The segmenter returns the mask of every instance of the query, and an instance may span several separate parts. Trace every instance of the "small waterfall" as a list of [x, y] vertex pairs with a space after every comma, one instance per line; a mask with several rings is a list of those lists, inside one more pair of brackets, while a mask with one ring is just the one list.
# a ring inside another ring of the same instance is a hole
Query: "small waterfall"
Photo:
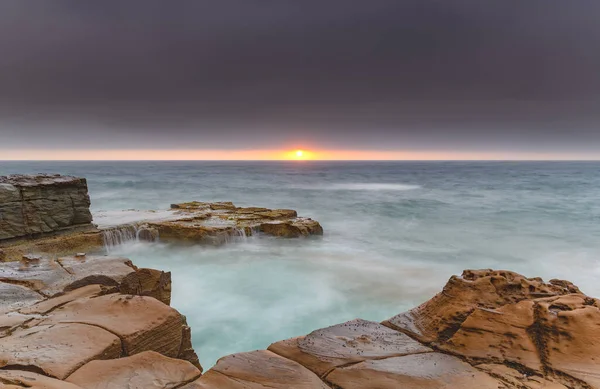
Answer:
[[160, 238], [157, 230], [146, 225], [131, 224], [129, 225], [124, 225], [110, 228], [103, 230], [102, 234], [103, 236], [103, 241], [106, 251], [110, 251], [114, 247], [130, 241], [156, 241]]

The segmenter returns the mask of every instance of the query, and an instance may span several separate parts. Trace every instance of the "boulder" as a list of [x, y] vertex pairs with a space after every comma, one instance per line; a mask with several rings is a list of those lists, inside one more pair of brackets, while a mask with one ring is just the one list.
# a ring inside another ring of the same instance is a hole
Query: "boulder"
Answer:
[[405, 332], [424, 343], [443, 342], [449, 339], [459, 329], [461, 325], [476, 308], [495, 309], [510, 303], [516, 303], [523, 300], [576, 293], [581, 293], [575, 286], [564, 281], [545, 283], [539, 278], [527, 278], [519, 274], [507, 271], [479, 270], [466, 270], [461, 277], [453, 276], [441, 292], [425, 303], [407, 312], [402, 313], [384, 322], [388, 326]]
[[81, 298], [53, 310], [43, 322], [45, 324], [54, 324], [74, 322], [88, 324], [102, 328], [118, 336], [122, 341], [124, 355], [131, 355], [150, 350], [155, 351], [170, 357], [177, 357], [181, 348], [183, 319], [181, 315], [174, 309], [151, 297], [112, 294], [91, 298]]
[[170, 305], [171, 297], [171, 273], [150, 269], [136, 269], [136, 271], [130, 273], [122, 279], [119, 288], [120, 293], [124, 294], [128, 294], [153, 297], [167, 305]]
[[200, 376], [201, 372], [195, 367], [190, 362], [166, 357], [158, 353], [150, 351], [146, 351], [129, 357], [110, 360], [95, 360], [88, 363], [69, 376], [66, 381], [86, 389], [125, 388], [132, 389], [169, 389], [178, 388], [187, 383], [194, 380]]
[[0, 241], [21, 238], [39, 237], [46, 234], [75, 230], [93, 229], [92, 216], [89, 210], [90, 202], [86, 180], [82, 178], [57, 175], [12, 175], [0, 177]]

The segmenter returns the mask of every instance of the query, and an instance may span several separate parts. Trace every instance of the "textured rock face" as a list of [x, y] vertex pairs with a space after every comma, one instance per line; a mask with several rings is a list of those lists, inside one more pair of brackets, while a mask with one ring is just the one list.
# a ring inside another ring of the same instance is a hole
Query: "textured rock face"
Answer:
[[231, 355], [220, 359], [204, 376], [191, 343], [191, 334], [184, 317], [165, 303], [170, 297], [170, 275], [156, 270], [137, 268], [124, 258], [98, 257], [65, 257], [55, 261], [44, 259], [0, 265], [0, 292], [6, 297], [0, 300], [0, 388], [79, 389], [127, 388], [220, 389], [455, 389], [600, 389], [600, 301], [582, 294], [577, 287], [567, 281], [553, 280], [547, 283], [538, 278], [529, 279], [511, 272], [486, 270], [464, 272], [461, 277], [452, 277], [441, 293], [415, 309], [398, 315], [380, 324], [359, 319], [314, 331], [307, 335], [274, 343], [266, 350]]
[[159, 239], [166, 242], [211, 244], [218, 245], [228, 242], [236, 237], [261, 234], [285, 238], [294, 238], [319, 235], [323, 235], [323, 229], [318, 222], [309, 218], [299, 217], [294, 210], [251, 207], [236, 207], [232, 202], [219, 202], [213, 203], [195, 202], [172, 204], [170, 210], [153, 212], [129, 210], [120, 215], [121, 219], [130, 220], [128, 224], [116, 226], [110, 224], [110, 214], [102, 213], [98, 215], [97, 219], [100, 228], [104, 233], [106, 244], [111, 245], [136, 237], [141, 240], [154, 240]]
[[[0, 263], [0, 388], [94, 388], [119, 387], [142, 388], [175, 388], [191, 382], [200, 376], [201, 370], [197, 356], [191, 346], [191, 333], [184, 317], [163, 302], [170, 299], [170, 274], [150, 269], [139, 269], [124, 258], [101, 256], [81, 256], [77, 257], [65, 257], [54, 260], [43, 258], [28, 261]], [[72, 384], [59, 380], [72, 380]]]
[[82, 178], [56, 175], [13, 175], [0, 177], [0, 241], [13, 239], [39, 237], [45, 234], [76, 230], [92, 229], [92, 216], [89, 210], [90, 202], [86, 180]]
[[[472, 389], [600, 389], [600, 301], [583, 295], [576, 286], [566, 281], [554, 280], [547, 283], [538, 278], [529, 279], [515, 273], [503, 271], [464, 271], [462, 277], [452, 277], [442, 292], [419, 307], [396, 316], [380, 324], [359, 319], [312, 332], [308, 335], [271, 344], [269, 351], [306, 368], [329, 387], [339, 389], [392, 389], [403, 388], [426, 389], [457, 388]], [[281, 388], [279, 378], [274, 378], [268, 361], [258, 362], [241, 353], [222, 359], [202, 377], [195, 381], [188, 389], [255, 388]], [[296, 366], [288, 371], [299, 371]]]
[[155, 352], [147, 351], [126, 358], [107, 360], [95, 360], [88, 363], [69, 376], [66, 381], [87, 389], [121, 388], [160, 389], [174, 389], [201, 376], [201, 371], [189, 362], [178, 359], [169, 358]]

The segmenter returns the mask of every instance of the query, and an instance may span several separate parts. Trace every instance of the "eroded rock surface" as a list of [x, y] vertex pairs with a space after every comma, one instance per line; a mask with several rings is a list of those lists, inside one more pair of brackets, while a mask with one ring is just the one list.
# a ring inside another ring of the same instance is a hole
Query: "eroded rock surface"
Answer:
[[200, 376], [201, 371], [189, 362], [184, 360], [169, 358], [155, 352], [147, 351], [126, 358], [107, 360], [95, 360], [88, 363], [69, 376], [66, 381], [86, 389], [125, 388], [136, 389], [171, 389], [180, 387], [185, 384], [194, 380]]
[[170, 210], [153, 212], [129, 210], [119, 214], [120, 220], [127, 220], [121, 225], [111, 225], [111, 214], [99, 214], [97, 218], [100, 227], [104, 232], [107, 244], [117, 244], [124, 240], [135, 237], [141, 240], [159, 240], [169, 242], [211, 244], [222, 244], [235, 237], [248, 236], [260, 233], [277, 237], [292, 238], [323, 234], [323, 230], [318, 222], [309, 218], [299, 217], [294, 210], [251, 207], [236, 207], [232, 202], [218, 202], [214, 203], [198, 202], [190, 202], [179, 204], [172, 204]]
[[[359, 319], [314, 331], [307, 335], [274, 343], [267, 350], [236, 354], [222, 358], [204, 376], [191, 342], [191, 331], [184, 317], [166, 304], [170, 298], [170, 275], [156, 270], [139, 269], [124, 258], [80, 256], [57, 259], [30, 258], [20, 263], [3, 263], [0, 268], [0, 335], [0, 388], [77, 389], [125, 388], [220, 389], [392, 389], [403, 388], [426, 389], [600, 389], [600, 301], [585, 295], [574, 285], [565, 281], [527, 278], [512, 272], [487, 270], [465, 271], [461, 277], [452, 277], [441, 293], [415, 309], [398, 315], [380, 324]], [[216, 207], [231, 207], [226, 202]]]
[[[577, 287], [567, 281], [553, 280], [547, 283], [538, 278], [529, 279], [515, 273], [504, 271], [481, 270], [464, 272], [462, 277], [452, 277], [442, 292], [422, 305], [379, 324], [358, 319], [353, 321], [315, 331], [306, 336], [290, 339], [272, 344], [268, 350], [286, 359], [296, 362], [319, 377], [329, 387], [339, 389], [395, 389], [400, 388], [429, 389], [451, 388], [472, 389], [580, 389], [599, 388], [600, 360], [600, 305], [598, 300], [583, 295]], [[259, 363], [243, 354], [236, 354], [220, 360], [215, 367], [188, 388], [280, 388], [280, 381], [272, 377], [271, 369], [266, 362]]]
[[13, 175], [0, 177], [0, 241], [28, 237], [37, 237], [47, 234], [67, 231], [76, 229], [81, 230], [93, 228], [92, 222], [92, 216], [89, 209], [90, 201], [86, 180], [82, 178], [57, 175]]
[[[32, 387], [41, 389], [106, 387], [173, 388], [184, 385], [200, 376], [201, 370], [197, 356], [191, 346], [191, 331], [182, 315], [166, 304], [170, 299], [170, 274], [150, 269], [138, 269], [127, 259], [115, 257], [78, 255], [55, 260], [44, 258], [29, 258], [23, 261], [0, 264], [0, 376], [0, 388]], [[94, 378], [104, 382], [86, 381], [84, 385], [69, 384], [61, 381], [91, 365], [96, 372], [105, 369], [113, 381], [107, 382], [109, 376], [79, 373], [80, 377]], [[149, 373], [139, 377], [134, 373], [144, 369]], [[112, 361], [97, 365], [91, 362]]]

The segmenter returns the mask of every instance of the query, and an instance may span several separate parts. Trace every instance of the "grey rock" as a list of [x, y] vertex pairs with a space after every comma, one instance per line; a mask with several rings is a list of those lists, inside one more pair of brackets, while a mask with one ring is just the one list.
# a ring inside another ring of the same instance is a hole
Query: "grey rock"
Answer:
[[12, 239], [37, 237], [66, 231], [93, 228], [87, 184], [85, 178], [57, 175], [11, 175], [0, 177], [0, 242]]

